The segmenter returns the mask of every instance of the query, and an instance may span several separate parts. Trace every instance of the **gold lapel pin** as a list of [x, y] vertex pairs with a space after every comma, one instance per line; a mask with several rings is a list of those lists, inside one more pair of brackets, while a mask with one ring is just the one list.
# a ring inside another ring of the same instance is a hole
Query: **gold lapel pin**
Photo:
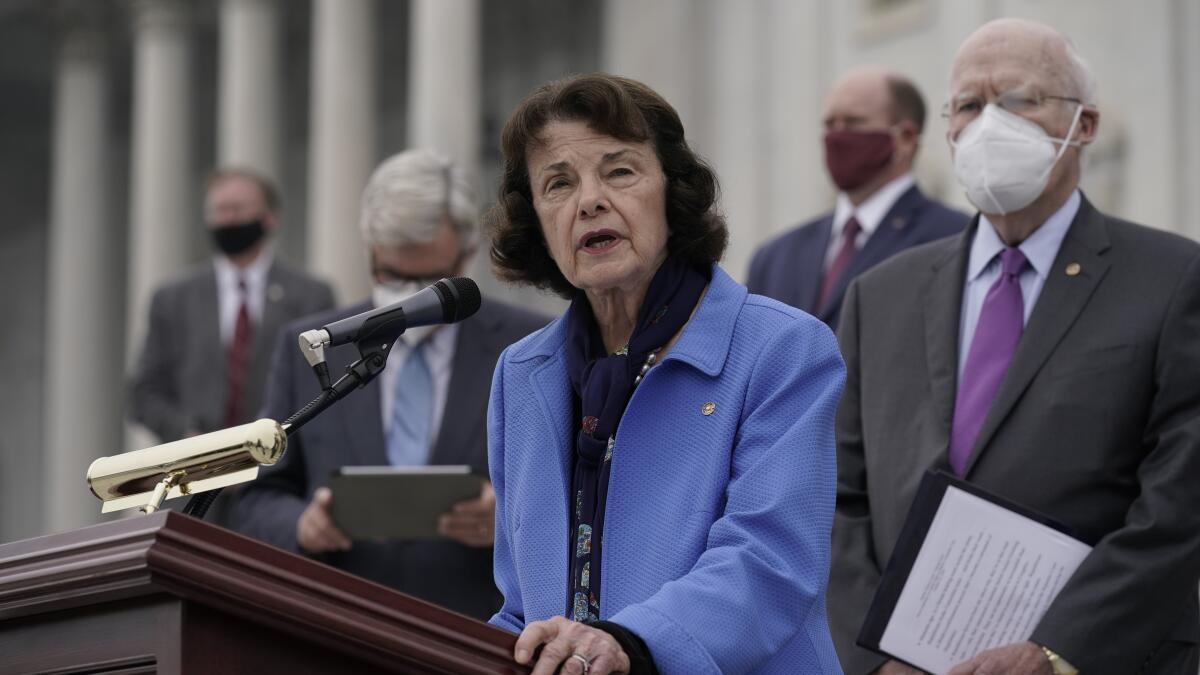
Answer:
[[1080, 273], [1082, 268], [1080, 264], [1076, 262], [1072, 262], [1067, 265], [1065, 271], [1068, 276], [1076, 276]]
[[710, 401], [703, 404], [701, 408], [702, 415], [706, 416], [710, 416], [714, 412], [716, 408], [716, 404]]

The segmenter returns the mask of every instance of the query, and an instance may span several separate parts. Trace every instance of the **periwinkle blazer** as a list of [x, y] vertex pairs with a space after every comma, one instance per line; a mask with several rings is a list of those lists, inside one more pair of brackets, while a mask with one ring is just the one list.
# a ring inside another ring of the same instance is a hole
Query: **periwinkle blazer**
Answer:
[[[714, 265], [712, 282], [677, 344], [637, 387], [617, 433], [605, 517], [600, 618], [617, 622], [642, 637], [661, 673], [841, 673], [826, 623], [825, 594], [835, 493], [834, 415], [844, 381], [844, 367], [832, 332], [816, 319], [776, 301], [753, 295]], [[495, 555], [495, 579], [506, 600], [491, 623], [519, 633], [527, 623], [566, 614], [569, 546], [568, 494], [573, 432], [573, 397], [565, 365], [565, 324], [563, 317], [504, 351], [494, 375], [488, 422], [490, 468], [498, 502]]]

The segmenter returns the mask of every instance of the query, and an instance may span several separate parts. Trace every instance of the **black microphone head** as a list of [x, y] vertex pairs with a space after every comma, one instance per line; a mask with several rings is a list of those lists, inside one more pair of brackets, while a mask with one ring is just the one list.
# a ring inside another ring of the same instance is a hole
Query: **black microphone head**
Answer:
[[444, 323], [455, 323], [470, 317], [478, 311], [481, 305], [481, 294], [477, 285], [472, 279], [465, 277], [454, 277], [437, 281], [434, 286], [442, 300], [443, 317]]

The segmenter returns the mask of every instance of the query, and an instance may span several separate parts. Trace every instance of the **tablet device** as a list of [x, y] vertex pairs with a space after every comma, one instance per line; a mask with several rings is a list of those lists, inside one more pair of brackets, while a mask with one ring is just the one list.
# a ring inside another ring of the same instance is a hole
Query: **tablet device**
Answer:
[[445, 466], [345, 466], [335, 471], [331, 477], [332, 517], [339, 529], [352, 539], [392, 538], [417, 539], [439, 538], [438, 519], [456, 503], [480, 496], [485, 477], [471, 473], [471, 466]]

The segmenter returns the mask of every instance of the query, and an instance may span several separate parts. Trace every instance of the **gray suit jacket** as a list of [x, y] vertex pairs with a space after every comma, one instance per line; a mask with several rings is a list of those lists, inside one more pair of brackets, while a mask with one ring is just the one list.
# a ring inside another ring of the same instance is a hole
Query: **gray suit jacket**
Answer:
[[[1106, 216], [1085, 200], [1060, 249], [1004, 381], [972, 451], [965, 479], [1067, 524], [1095, 548], [1050, 607], [1032, 636], [1089, 675], [1196, 672], [1197, 580], [1200, 573], [1200, 244]], [[947, 451], [956, 391], [961, 297], [968, 251], [978, 217], [962, 236], [918, 247], [865, 274], [852, 285], [844, 306], [839, 336], [847, 366], [847, 384], [838, 415], [838, 494], [829, 598], [831, 628], [846, 672], [857, 675], [876, 669], [884, 659], [853, 644], [923, 473], [931, 469], [949, 469]], [[1071, 262], [1082, 268], [1076, 276], [1065, 272]]]
[[[205, 433], [224, 426], [226, 387], [226, 354], [220, 338], [216, 274], [210, 261], [182, 278], [159, 287], [152, 298], [146, 339], [132, 380], [130, 412], [133, 419], [149, 428], [164, 442], [176, 440], [191, 432]], [[254, 326], [241, 421], [251, 421], [262, 404], [270, 353], [279, 330], [286, 322], [333, 307], [333, 295], [329, 286], [276, 258], [269, 269], [261, 323]]]
[[[289, 439], [284, 457], [243, 488], [232, 518], [233, 528], [297, 554], [296, 524], [316, 488], [326, 486], [333, 471], [345, 465], [388, 465], [381, 415], [380, 379], [376, 379], [322, 413]], [[501, 599], [492, 579], [492, 548], [472, 548], [447, 540], [427, 541], [355, 541], [352, 550], [316, 556], [331, 565], [485, 621], [499, 607]], [[457, 339], [445, 411], [429, 463], [437, 465], [469, 464], [487, 476], [486, 414], [493, 371], [502, 349], [546, 324], [547, 318], [487, 299], [478, 313], [461, 324]], [[368, 310], [372, 305], [365, 303], [293, 322], [281, 332], [272, 364], [264, 416], [283, 421], [321, 393], [316, 378], [296, 346], [296, 334]], [[351, 344], [330, 349], [326, 356], [331, 376], [337, 379], [359, 355]]]

